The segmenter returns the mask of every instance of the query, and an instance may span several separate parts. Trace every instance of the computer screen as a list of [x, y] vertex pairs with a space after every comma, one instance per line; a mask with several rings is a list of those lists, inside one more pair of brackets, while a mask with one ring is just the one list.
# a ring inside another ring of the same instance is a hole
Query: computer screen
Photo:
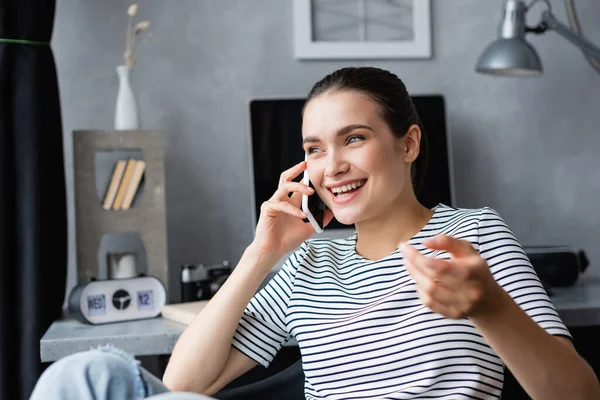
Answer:
[[[252, 163], [251, 168], [254, 210], [253, 221], [254, 225], [259, 217], [261, 204], [270, 198], [277, 189], [281, 172], [304, 160], [305, 155], [302, 146], [302, 120], [301, 111], [306, 99], [300, 98], [290, 99], [254, 99], [249, 104]], [[418, 199], [424, 206], [431, 208], [440, 203], [452, 206], [453, 202], [448, 142], [444, 98], [440, 95], [411, 96], [427, 135], [429, 152], [427, 169], [421, 189], [416, 195]], [[344, 231], [342, 237], [355, 228], [351, 225], [343, 225], [334, 220], [326, 227], [324, 236], [328, 236], [327, 232]]]

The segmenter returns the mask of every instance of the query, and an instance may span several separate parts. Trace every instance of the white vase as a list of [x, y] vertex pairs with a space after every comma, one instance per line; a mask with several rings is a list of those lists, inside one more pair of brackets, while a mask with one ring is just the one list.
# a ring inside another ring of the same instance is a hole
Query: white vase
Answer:
[[135, 98], [131, 86], [130, 77], [131, 67], [124, 65], [119, 65], [116, 69], [119, 81], [119, 85], [116, 103], [115, 118], [114, 122], [115, 126], [115, 130], [133, 130], [139, 128], [138, 113]]
[[132, 253], [108, 253], [108, 260], [110, 275], [110, 279], [117, 279], [130, 278], [134, 277], [138, 275], [137, 266], [136, 255]]

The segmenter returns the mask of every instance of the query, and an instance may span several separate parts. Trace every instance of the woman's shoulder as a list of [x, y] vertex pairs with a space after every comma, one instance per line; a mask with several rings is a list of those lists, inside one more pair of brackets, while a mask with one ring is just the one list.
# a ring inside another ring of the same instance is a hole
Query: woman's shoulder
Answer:
[[482, 227], [491, 226], [506, 226], [505, 222], [498, 212], [492, 207], [486, 206], [475, 208], [470, 208], [451, 206], [440, 204], [434, 208], [434, 215], [429, 225], [434, 230], [438, 233], [463, 232], [468, 229], [474, 233], [479, 231]]
[[463, 207], [449, 206], [441, 203], [433, 208], [434, 212], [434, 218], [442, 218], [449, 219], [447, 218], [466, 217], [473, 217], [482, 219], [489, 218], [501, 218], [498, 212], [493, 208], [488, 206], [484, 206], [476, 208], [467, 208]]

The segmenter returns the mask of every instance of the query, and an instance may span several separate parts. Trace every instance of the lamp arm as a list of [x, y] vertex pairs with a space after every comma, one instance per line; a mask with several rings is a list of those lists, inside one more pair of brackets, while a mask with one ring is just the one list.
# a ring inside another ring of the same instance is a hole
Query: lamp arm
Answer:
[[583, 50], [584, 52], [598, 60], [600, 60], [600, 48], [581, 36], [575, 33], [566, 25], [557, 20], [555, 16], [548, 11], [544, 11], [542, 15], [542, 22], [546, 25], [548, 29], [552, 29], [562, 36], [567, 40], [577, 47]]
[[[577, 13], [575, 9], [574, 0], [565, 0], [565, 5], [569, 22], [569, 25], [574, 32], [580, 36], [584, 37], [583, 33], [578, 20]], [[600, 59], [596, 59], [587, 53], [585, 55], [586, 59], [591, 66], [600, 74]]]

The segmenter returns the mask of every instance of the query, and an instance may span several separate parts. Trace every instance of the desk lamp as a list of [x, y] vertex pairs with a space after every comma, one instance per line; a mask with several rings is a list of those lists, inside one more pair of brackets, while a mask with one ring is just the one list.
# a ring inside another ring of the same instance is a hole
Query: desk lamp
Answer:
[[[499, 27], [499, 38], [490, 44], [479, 58], [475, 70], [480, 73], [496, 75], [521, 76], [537, 76], [542, 74], [542, 64], [536, 51], [525, 39], [525, 33], [541, 34], [549, 30], [554, 30], [571, 43], [581, 49], [594, 69], [600, 74], [600, 48], [596, 46], [584, 38], [581, 32], [573, 4], [573, 0], [565, 0], [570, 22], [573, 29], [557, 20], [552, 11], [551, 3], [547, 0], [534, 0], [527, 6], [523, 0], [506, 0], [504, 4], [504, 15]], [[525, 15], [538, 1], [543, 1], [548, 8], [542, 12], [542, 17], [538, 26], [532, 28], [525, 25]]]

